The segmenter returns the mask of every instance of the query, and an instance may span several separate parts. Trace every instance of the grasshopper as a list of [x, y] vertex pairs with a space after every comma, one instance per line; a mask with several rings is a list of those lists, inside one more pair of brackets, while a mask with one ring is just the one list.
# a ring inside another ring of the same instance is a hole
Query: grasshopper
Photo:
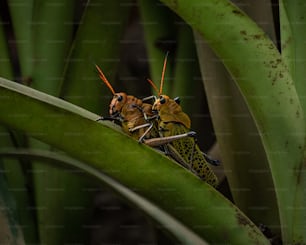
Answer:
[[[144, 103], [143, 100], [136, 98], [135, 96], [129, 95], [123, 92], [116, 93], [115, 91], [105, 76], [100, 68], [96, 65], [99, 75], [101, 79], [107, 86], [109, 88], [113, 95], [109, 108], [109, 113], [110, 117], [102, 117], [97, 120], [112, 120], [117, 122], [121, 125], [124, 132], [131, 136], [135, 139], [148, 145], [154, 147], [161, 147], [164, 151], [169, 152], [168, 148], [172, 150], [170, 155], [178, 162], [186, 167], [185, 161], [180, 154], [176, 152], [175, 148], [170, 145], [166, 146], [169, 142], [175, 140], [175, 137], [181, 138], [182, 135], [177, 136], [165, 137], [159, 138], [160, 134], [158, 131], [158, 124], [157, 116], [152, 110], [152, 105], [148, 103]], [[212, 159], [208, 156], [204, 154], [205, 159], [211, 164], [216, 165], [217, 161]], [[157, 89], [154, 83], [150, 80], [147, 80], [150, 82], [154, 89]], [[193, 132], [187, 132], [186, 135], [191, 136], [195, 133]], [[144, 99], [150, 99], [151, 96]], [[175, 103], [178, 103], [177, 99]], [[152, 141], [148, 140], [152, 138]]]
[[154, 137], [158, 137], [157, 127], [155, 127], [155, 121], [156, 115], [153, 114], [152, 109], [152, 105], [148, 103], [144, 103], [143, 100], [136, 98], [135, 96], [129, 95], [123, 92], [116, 93], [115, 91], [105, 76], [100, 68], [96, 64], [96, 69], [98, 70], [99, 76], [101, 79], [111, 91], [113, 95], [109, 108], [109, 113], [110, 117], [102, 117], [97, 120], [112, 120], [116, 121], [120, 123], [124, 132], [131, 136], [135, 139], [142, 141], [146, 138]]
[[188, 115], [183, 112], [178, 99], [172, 99], [168, 96], [162, 94], [163, 83], [167, 60], [167, 54], [164, 61], [162, 76], [159, 91], [158, 91], [156, 86], [152, 86], [157, 90], [159, 96], [155, 101], [152, 107], [152, 111], [158, 113], [158, 127], [160, 138], [153, 138], [144, 140], [144, 143], [151, 146], [156, 146], [161, 144], [166, 145], [165, 149], [172, 157], [184, 166], [189, 169], [202, 179], [212, 186], [216, 187], [218, 183], [218, 179], [209, 166], [207, 162], [212, 163], [203, 154], [196, 142], [195, 136], [195, 132], [190, 131], [191, 125], [191, 121]]

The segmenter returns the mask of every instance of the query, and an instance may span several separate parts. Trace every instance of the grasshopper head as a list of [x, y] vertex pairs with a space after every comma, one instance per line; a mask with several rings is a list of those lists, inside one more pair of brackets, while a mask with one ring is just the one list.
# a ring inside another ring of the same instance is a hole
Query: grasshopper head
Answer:
[[169, 96], [165, 95], [160, 95], [160, 96], [154, 103], [152, 107], [152, 111], [160, 111], [163, 106], [167, 105], [167, 103], [168, 103], [170, 99]]
[[189, 116], [185, 113], [183, 112], [178, 100], [176, 99], [171, 99], [167, 96], [165, 95], [161, 95], [155, 102], [152, 107], [152, 111], [157, 112], [161, 120], [165, 122], [175, 122], [183, 124], [185, 127], [189, 129], [191, 125], [191, 122]]
[[112, 115], [116, 115], [120, 113], [127, 100], [127, 94], [122, 92], [118, 93], [115, 93], [111, 101], [109, 108], [109, 113], [112, 117]]

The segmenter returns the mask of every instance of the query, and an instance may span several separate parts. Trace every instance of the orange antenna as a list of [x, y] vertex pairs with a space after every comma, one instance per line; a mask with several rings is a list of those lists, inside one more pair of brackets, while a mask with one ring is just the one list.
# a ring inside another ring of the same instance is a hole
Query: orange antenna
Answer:
[[106, 85], [110, 90], [114, 96], [115, 92], [113, 88], [105, 76], [102, 71], [97, 64], [96, 66], [95, 64], [97, 71], [98, 69], [99, 75], [99, 76], [101, 79]]
[[151, 85], [153, 88], [157, 93], [158, 95], [159, 92], [157, 87], [153, 81], [149, 79], [147, 79], [147, 80]]
[[162, 92], [163, 88], [164, 78], [166, 68], [167, 60], [167, 59], [169, 52], [167, 52], [165, 57], [163, 66], [162, 75], [160, 83], [160, 87], [158, 95], [160, 96]]

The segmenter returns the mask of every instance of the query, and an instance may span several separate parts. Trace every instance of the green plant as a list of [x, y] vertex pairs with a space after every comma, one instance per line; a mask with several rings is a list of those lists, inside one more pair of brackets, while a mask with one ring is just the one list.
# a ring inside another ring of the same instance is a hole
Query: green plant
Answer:
[[[80, 168], [96, 177], [102, 172], [148, 200], [151, 204], [133, 200], [130, 194], [126, 195], [120, 190], [119, 194], [147, 213], [159, 224], [173, 225], [171, 218], [162, 221], [162, 214], [150, 213], [146, 206], [154, 204], [175, 218], [184, 226], [181, 234], [170, 228], [164, 228], [181, 242], [192, 244], [206, 243], [259, 244], [270, 244], [268, 240], [255, 225], [265, 224], [275, 236], [270, 239], [281, 237], [283, 244], [306, 244], [305, 203], [305, 132], [303, 86], [304, 69], [301, 62], [304, 58], [303, 36], [305, 31], [304, 6], [301, 1], [280, 1], [281, 54], [273, 43], [272, 11], [267, 11], [266, 1], [258, 1], [257, 6], [244, 6], [247, 14], [227, 0], [167, 0], [146, 2], [139, 1], [151, 71], [151, 76], [156, 83], [159, 79], [165, 49], [176, 49], [168, 44], [175, 40], [178, 52], [170, 52], [171, 61], [165, 79], [177, 78], [166, 88], [170, 93], [176, 91], [184, 95], [195, 95], [194, 88], [202, 88], [198, 78], [186, 76], [199, 64], [215, 131], [234, 204], [230, 202], [220, 193], [162, 155], [124, 135], [111, 122], [96, 123], [98, 117], [95, 113], [106, 113], [108, 101], [101, 97], [105, 90], [100, 85], [92, 63], [98, 63], [110, 80], [114, 78], [117, 70], [120, 41], [131, 5], [129, 1], [90, 1], [83, 7], [81, 3], [70, 1], [62, 5], [46, 1], [29, 2], [24, 13], [20, 15], [20, 5], [13, 1], [8, 4], [16, 39], [29, 41], [16, 43], [22, 80], [27, 81], [33, 80], [32, 86], [49, 94], [40, 92], [4, 79], [0, 79], [0, 120], [4, 126], [1, 130], [1, 163], [7, 174], [8, 185], [23, 187], [25, 181], [30, 181], [36, 191], [34, 197], [21, 193], [13, 193], [17, 203], [31, 203], [34, 199], [39, 207], [41, 200], [51, 200], [38, 186], [44, 181], [39, 177], [33, 182], [32, 176], [24, 174], [23, 170], [44, 169], [55, 177], [59, 174], [58, 162]], [[56, 214], [49, 211], [49, 217], [67, 224], [73, 220], [75, 227], [65, 234], [61, 232], [46, 233], [41, 223], [36, 220], [40, 212], [30, 215], [21, 208], [17, 211], [21, 224], [28, 224], [31, 229], [24, 231], [25, 241], [58, 244], [69, 241], [82, 222], [86, 212], [67, 217], [64, 210]], [[61, 178], [69, 186], [64, 195], [52, 195], [53, 202], [50, 207], [70, 204], [67, 195], [74, 196], [76, 201], [87, 203], [90, 196], [77, 192], [81, 186], [95, 184], [77, 177], [63, 174]], [[1, 75], [11, 80], [16, 76], [5, 37], [8, 29], [0, 27]], [[24, 31], [19, 24], [33, 17], [35, 28]], [[118, 192], [117, 184], [113, 184], [113, 180], [100, 176], [105, 183]], [[185, 50], [190, 50], [192, 61], [184, 66], [175, 65], [181, 61], [190, 58]], [[50, 178], [44, 183], [56, 186], [58, 178]], [[252, 16], [258, 23], [269, 23], [261, 28], [248, 15]], [[78, 160], [67, 159], [59, 150]], [[77, 240], [81, 243], [84, 239], [80, 231]], [[50, 95], [60, 96], [73, 104], [61, 100]], [[53, 18], [54, 10], [59, 13], [57, 21]], [[172, 35], [168, 38], [166, 26], [171, 29]], [[52, 164], [52, 169], [44, 163], [47, 159]], [[199, 59], [195, 59], [193, 42]], [[197, 106], [201, 104], [198, 98], [188, 102], [196, 101]], [[32, 137], [48, 144], [37, 143]], [[196, 86], [185, 86], [191, 81]], [[87, 111], [72, 104], [78, 105], [93, 112]], [[56, 36], [50, 41], [50, 33]], [[20, 151], [20, 146], [29, 150]], [[168, 45], [163, 49], [161, 42]], [[44, 150], [37, 153], [36, 148]]]

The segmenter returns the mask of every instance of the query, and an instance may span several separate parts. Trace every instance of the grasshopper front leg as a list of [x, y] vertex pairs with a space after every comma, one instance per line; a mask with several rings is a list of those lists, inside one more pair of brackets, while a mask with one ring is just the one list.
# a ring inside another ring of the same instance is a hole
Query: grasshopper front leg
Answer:
[[114, 121], [120, 124], [123, 120], [122, 119], [120, 116], [113, 117], [111, 116], [107, 117], [101, 116], [100, 118], [96, 119], [97, 123], [99, 121]]
[[[129, 132], [133, 133], [134, 132], [141, 129], [146, 128], [147, 128], [143, 134], [139, 137], [138, 142], [141, 143], [142, 143], [144, 139], [149, 133], [152, 129], [154, 126], [154, 122], [158, 117], [157, 113], [156, 115], [148, 116], [146, 112], [143, 107], [141, 107], [135, 104], [132, 105], [132, 106], [141, 112], [144, 119], [147, 123], [142, 124], [134, 127], [133, 128], [129, 128]], [[151, 111], [151, 106], [150, 109]]]

